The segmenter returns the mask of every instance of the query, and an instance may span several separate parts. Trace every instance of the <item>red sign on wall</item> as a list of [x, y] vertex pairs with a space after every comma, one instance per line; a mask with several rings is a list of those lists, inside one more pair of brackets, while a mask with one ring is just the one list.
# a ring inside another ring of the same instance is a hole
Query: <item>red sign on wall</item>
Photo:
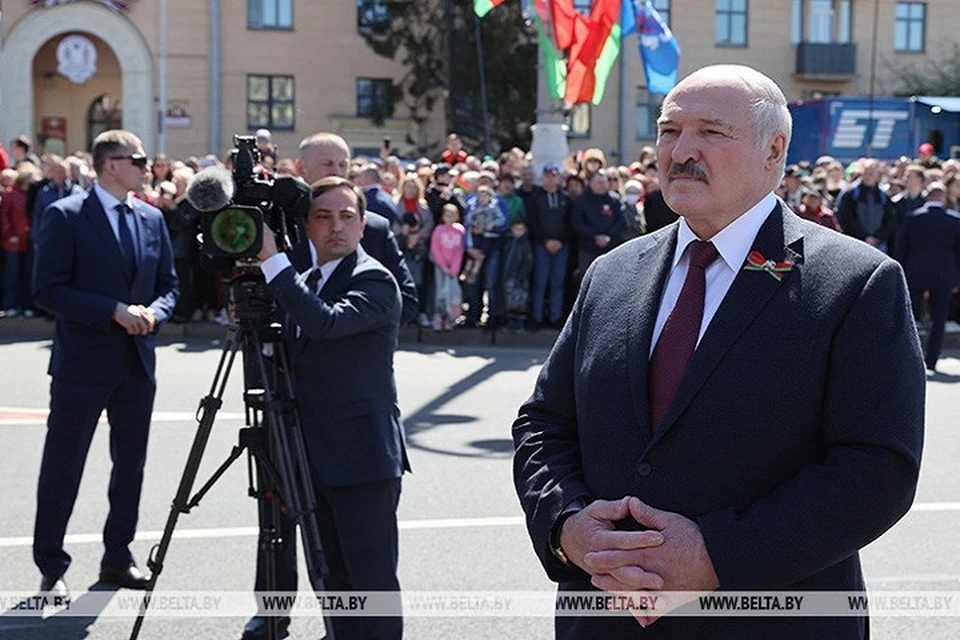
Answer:
[[41, 129], [43, 137], [46, 139], [52, 138], [66, 141], [67, 137], [66, 130], [66, 119], [61, 117], [53, 116], [49, 116], [41, 118]]

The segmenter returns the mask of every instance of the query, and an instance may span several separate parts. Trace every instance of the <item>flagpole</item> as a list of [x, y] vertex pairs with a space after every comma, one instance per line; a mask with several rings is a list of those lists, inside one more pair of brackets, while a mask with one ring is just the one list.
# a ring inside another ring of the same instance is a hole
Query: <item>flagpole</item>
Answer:
[[484, 139], [484, 149], [485, 155], [489, 155], [491, 147], [489, 119], [483, 51], [480, 23], [479, 17], [474, 12], [475, 36], [477, 47], [478, 64], [481, 95], [481, 105], [483, 117]]
[[627, 147], [627, 128], [626, 124], [628, 116], [627, 63], [626, 55], [623, 42], [624, 38], [621, 35], [621, 44], [619, 56], [619, 92], [620, 96], [619, 105], [618, 130], [618, 158], [620, 166], [628, 164], [624, 160]]
[[[871, 58], [870, 77], [869, 108], [869, 120], [870, 126], [876, 129], [876, 125], [874, 121], [875, 76], [875, 71], [877, 54], [878, 36], [879, 8], [879, 0], [876, 0], [874, 10], [873, 35]], [[868, 135], [867, 158], [873, 157], [873, 132], [869, 132]]]

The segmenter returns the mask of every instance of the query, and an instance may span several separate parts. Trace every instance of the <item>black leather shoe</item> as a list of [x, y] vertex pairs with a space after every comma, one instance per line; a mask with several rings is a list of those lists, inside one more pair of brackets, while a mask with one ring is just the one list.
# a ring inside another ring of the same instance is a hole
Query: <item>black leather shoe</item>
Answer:
[[[268, 640], [268, 623], [269, 619], [265, 616], [254, 616], [246, 623], [240, 640]], [[290, 622], [290, 617], [277, 617], [278, 626], [277, 638], [278, 640], [290, 637], [288, 629]]]
[[116, 585], [125, 588], [139, 590], [145, 590], [149, 582], [149, 578], [141, 572], [135, 563], [131, 563], [127, 568], [112, 567], [101, 565], [99, 580], [103, 583]]
[[65, 604], [70, 601], [70, 594], [69, 589], [62, 576], [42, 576], [40, 591], [40, 596], [56, 599]]

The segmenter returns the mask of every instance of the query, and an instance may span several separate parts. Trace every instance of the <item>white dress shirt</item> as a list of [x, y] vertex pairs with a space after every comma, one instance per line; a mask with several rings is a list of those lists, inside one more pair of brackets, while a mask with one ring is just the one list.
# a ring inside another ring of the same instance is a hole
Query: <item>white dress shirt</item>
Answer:
[[[267, 283], [271, 282], [282, 271], [288, 267], [292, 266], [288, 256], [284, 253], [280, 252], [269, 258], [261, 263], [260, 267]], [[321, 266], [316, 267], [317, 255], [316, 250], [312, 242], [307, 240], [311, 255], [311, 261], [314, 265], [310, 270], [320, 269], [321, 277], [317, 291], [315, 293], [319, 294], [337, 267], [342, 262], [343, 258], [338, 258], [328, 262]]]
[[[288, 267], [292, 266], [288, 256], [281, 252], [269, 258], [261, 263], [260, 267], [265, 277], [266, 282], [269, 283], [281, 272]], [[337, 266], [342, 262], [343, 258], [338, 258], [328, 262], [320, 266], [316, 266], [317, 256], [316, 250], [312, 242], [308, 240], [311, 256], [311, 260], [314, 264], [310, 271], [319, 269], [321, 276], [317, 289], [315, 293], [319, 295], [325, 285], [329, 280]], [[301, 334], [301, 328], [297, 324], [296, 331], [296, 335], [298, 339]]]
[[[777, 202], [776, 196], [772, 192], [710, 239], [704, 239], [714, 244], [720, 257], [705, 269], [705, 295], [703, 315], [698, 338], [698, 345], [734, 280], [744, 264], [758, 231], [774, 208]], [[651, 356], [668, 318], [680, 295], [689, 267], [689, 256], [685, 250], [691, 242], [699, 239], [687, 224], [685, 219], [681, 216], [672, 267], [666, 281], [653, 334], [649, 352]]]
[[96, 183], [94, 183], [94, 192], [97, 196], [106, 214], [109, 223], [116, 239], [120, 243], [119, 229], [120, 213], [116, 209], [117, 204], [126, 204], [134, 213], [131, 215], [124, 214], [124, 220], [130, 230], [131, 236], [133, 240], [135, 252], [138, 247], [138, 237], [136, 225], [132, 215], [136, 215], [133, 205], [132, 198], [129, 194], [125, 200], [121, 201], [105, 190]]

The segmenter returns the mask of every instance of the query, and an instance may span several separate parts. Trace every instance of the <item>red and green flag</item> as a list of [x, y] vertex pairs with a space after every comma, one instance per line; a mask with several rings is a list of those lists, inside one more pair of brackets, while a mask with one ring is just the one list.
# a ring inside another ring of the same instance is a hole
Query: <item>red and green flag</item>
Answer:
[[474, 8], [475, 14], [479, 17], [485, 16], [489, 11], [505, 2], [507, 0], [474, 0]]
[[606, 83], [620, 49], [621, 29], [620, 24], [621, 0], [595, 0], [589, 19], [578, 14], [576, 18], [574, 40], [569, 52], [565, 101], [571, 104], [590, 102], [598, 105], [602, 98]]
[[551, 98], [558, 100], [564, 99], [566, 92], [566, 83], [567, 65], [562, 55], [557, 49], [544, 23], [539, 15], [534, 18], [539, 38], [539, 42]]

